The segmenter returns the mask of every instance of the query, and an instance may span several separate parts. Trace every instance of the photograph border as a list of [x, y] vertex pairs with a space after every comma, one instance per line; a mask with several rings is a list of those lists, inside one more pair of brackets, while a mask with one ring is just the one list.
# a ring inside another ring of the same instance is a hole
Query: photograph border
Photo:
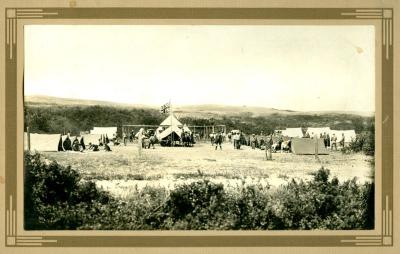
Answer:
[[19, 134], [16, 130], [18, 126], [18, 99], [20, 95], [17, 90], [17, 55], [20, 53], [17, 48], [19, 29], [18, 22], [25, 19], [33, 19], [46, 20], [51, 24], [52, 20], [101, 19], [114, 19], [169, 20], [173, 19], [182, 20], [196, 19], [201, 20], [347, 20], [380, 20], [382, 45], [381, 44], [382, 120], [381, 125], [382, 137], [381, 172], [382, 176], [381, 191], [382, 223], [381, 232], [376, 235], [271, 235], [265, 236], [255, 235], [175, 236], [156, 236], [152, 235], [130, 236], [87, 236], [83, 237], [74, 235], [48, 236], [35, 232], [29, 235], [18, 235], [17, 225], [24, 224], [17, 217], [17, 209], [22, 209], [17, 204], [17, 186], [18, 180], [17, 176], [18, 152], [17, 146], [12, 146], [5, 148], [5, 245], [11, 247], [31, 246], [54, 247], [193, 247], [207, 247], [284, 246], [330, 246], [335, 247], [358, 246], [393, 246], [393, 110], [393, 95], [394, 91], [393, 74], [393, 33], [394, 29], [393, 16], [393, 8], [143, 8], [139, 7], [125, 8], [51, 8], [44, 7], [30, 8], [19, 8], [5, 8], [5, 84], [5, 116], [7, 120], [5, 128], [5, 144], [15, 144]]

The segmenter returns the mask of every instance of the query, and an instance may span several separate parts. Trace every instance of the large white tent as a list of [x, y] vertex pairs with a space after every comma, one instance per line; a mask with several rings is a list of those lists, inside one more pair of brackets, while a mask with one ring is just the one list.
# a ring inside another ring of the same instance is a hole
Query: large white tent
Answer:
[[319, 138], [322, 133], [322, 136], [325, 132], [327, 134], [331, 132], [331, 131], [330, 127], [320, 127], [316, 128], [312, 127], [308, 127], [310, 128], [307, 128], [307, 132], [309, 133], [310, 137], [311, 137], [316, 134]]
[[161, 140], [167, 137], [173, 133], [174, 133], [180, 138], [182, 134], [182, 129], [177, 126], [170, 126], [161, 133], [160, 133], [158, 138]]
[[281, 134], [284, 136], [292, 137], [296, 137], [300, 138], [303, 137], [303, 133], [301, 128], [286, 128], [285, 130], [281, 130]]
[[172, 114], [171, 114], [159, 125], [162, 126], [174, 126], [183, 127], [183, 124]]
[[[31, 133], [30, 136], [30, 148], [31, 150], [44, 151], [58, 151], [58, 146], [60, 139], [61, 134], [41, 134]], [[26, 131], [24, 134], [24, 149], [28, 151], [28, 139]]]

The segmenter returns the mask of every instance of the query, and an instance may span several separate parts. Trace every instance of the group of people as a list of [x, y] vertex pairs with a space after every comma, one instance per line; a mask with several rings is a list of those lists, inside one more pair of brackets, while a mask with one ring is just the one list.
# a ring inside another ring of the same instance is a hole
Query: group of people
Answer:
[[89, 141], [89, 145], [87, 148], [84, 141], [84, 137], [81, 137], [79, 141], [78, 136], [76, 136], [71, 142], [71, 137], [69, 132], [63, 141], [62, 135], [60, 135], [60, 138], [58, 146], [58, 151], [73, 151], [82, 152], [86, 150], [89, 151], [93, 151], [95, 152], [100, 151], [100, 147], [104, 147], [105, 152], [106, 151], [111, 151], [111, 149], [108, 143], [110, 142], [107, 138], [103, 138], [103, 135], [99, 140], [99, 145], [90, 143]]
[[79, 142], [78, 137], [75, 137], [74, 140], [71, 141], [71, 140], [69, 133], [63, 141], [62, 136], [61, 134], [58, 146], [58, 151], [81, 151], [81, 152], [86, 149], [86, 145], [85, 147], [83, 136], [80, 140]]

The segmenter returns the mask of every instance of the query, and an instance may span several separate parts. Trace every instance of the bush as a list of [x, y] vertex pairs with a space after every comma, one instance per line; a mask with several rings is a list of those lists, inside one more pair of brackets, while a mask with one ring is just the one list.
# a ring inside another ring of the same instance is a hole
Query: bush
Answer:
[[26, 153], [24, 158], [25, 166], [24, 201], [25, 225], [25, 229], [45, 230], [48, 229], [75, 229], [83, 223], [87, 213], [93, 206], [96, 201], [102, 204], [107, 203], [110, 199], [109, 195], [102, 191], [97, 190], [93, 182], [83, 182], [77, 172], [68, 167], [64, 167], [53, 161], [44, 161], [39, 154], [32, 154]]
[[348, 148], [349, 149], [354, 152], [363, 152], [367, 155], [374, 156], [375, 152], [375, 131], [374, 124], [371, 124], [368, 131], [365, 131], [357, 135], [355, 140], [353, 140], [350, 144]]
[[137, 192], [127, 201], [112, 199], [108, 193], [98, 190], [93, 182], [82, 180], [77, 172], [68, 167], [61, 166], [55, 162], [43, 161], [39, 154], [25, 154], [25, 229], [44, 230], [86, 229], [107, 230], [152, 230], [156, 229], [175, 230], [267, 230], [350, 229], [374, 229], [374, 183], [357, 184], [355, 179], [340, 183], [336, 177], [330, 179], [330, 170], [322, 168], [315, 172], [313, 179], [308, 182], [293, 180], [275, 190], [257, 185], [242, 185], [235, 191], [227, 191], [222, 184], [217, 184], [205, 179], [179, 186], [169, 193], [166, 189], [147, 187]]

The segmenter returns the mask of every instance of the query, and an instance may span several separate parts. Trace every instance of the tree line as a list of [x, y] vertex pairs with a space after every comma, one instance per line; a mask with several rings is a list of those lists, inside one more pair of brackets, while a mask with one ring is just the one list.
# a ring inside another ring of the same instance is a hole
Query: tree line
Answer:
[[[88, 131], [96, 126], [103, 127], [120, 126], [127, 124], [159, 125], [165, 119], [166, 115], [162, 115], [157, 109], [135, 108], [123, 108], [108, 106], [56, 106], [48, 107], [32, 106], [26, 105], [24, 111], [24, 119], [25, 129], [29, 126], [31, 133], [60, 133], [69, 132], [74, 135], [78, 134], [82, 131]], [[194, 113], [193, 117], [183, 117], [178, 120], [189, 125], [207, 126], [214, 125], [226, 125], [226, 130], [238, 129], [246, 133], [267, 134], [272, 132], [277, 129], [281, 129], [297, 127], [329, 127], [336, 130], [354, 129], [358, 133], [369, 131], [374, 127], [374, 117], [368, 117], [350, 114], [285, 114], [279, 114], [277, 113], [266, 116], [254, 116], [250, 113], [230, 116], [231, 115], [215, 115], [215, 117], [205, 118], [197, 118]]]

